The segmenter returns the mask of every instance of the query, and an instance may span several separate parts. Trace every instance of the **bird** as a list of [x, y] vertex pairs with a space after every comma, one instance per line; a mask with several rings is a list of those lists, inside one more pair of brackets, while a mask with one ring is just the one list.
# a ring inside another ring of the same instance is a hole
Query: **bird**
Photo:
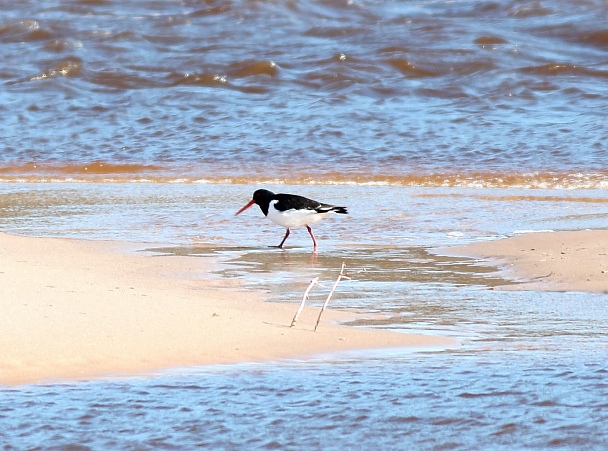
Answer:
[[258, 189], [253, 194], [252, 199], [234, 215], [238, 215], [253, 205], [257, 204], [265, 216], [273, 222], [286, 228], [286, 232], [284, 237], [280, 244], [276, 247], [281, 248], [290, 234], [290, 228], [297, 227], [306, 226], [307, 229], [312, 239], [315, 253], [317, 249], [317, 242], [310, 226], [310, 225], [323, 219], [331, 213], [348, 214], [346, 207], [336, 206], [319, 202], [302, 196], [291, 194], [276, 194], [268, 190], [262, 189]]

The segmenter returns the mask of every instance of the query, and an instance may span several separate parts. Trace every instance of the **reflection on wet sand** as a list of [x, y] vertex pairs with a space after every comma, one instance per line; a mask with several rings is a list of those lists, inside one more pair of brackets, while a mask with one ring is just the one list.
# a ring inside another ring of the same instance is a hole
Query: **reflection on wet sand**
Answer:
[[352, 277], [354, 283], [364, 283], [369, 289], [375, 284], [435, 284], [459, 286], [480, 286], [489, 288], [513, 283], [497, 276], [495, 267], [482, 264], [478, 260], [470, 258], [435, 255], [429, 247], [412, 246], [408, 247], [352, 246], [326, 253], [314, 254], [299, 248], [288, 248], [284, 250], [269, 248], [197, 246], [153, 247], [146, 251], [167, 255], [184, 256], [220, 256], [226, 265], [218, 273], [223, 277], [241, 279], [246, 285], [277, 285], [286, 295], [295, 288], [309, 283], [311, 277], [318, 277], [322, 280], [334, 280], [344, 262], [347, 274]]

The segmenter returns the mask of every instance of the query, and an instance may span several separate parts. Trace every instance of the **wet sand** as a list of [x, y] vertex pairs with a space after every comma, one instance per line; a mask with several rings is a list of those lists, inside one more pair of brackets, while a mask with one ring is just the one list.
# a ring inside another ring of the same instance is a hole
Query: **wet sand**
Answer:
[[583, 231], [573, 231], [529, 233], [495, 241], [481, 242], [469, 245], [450, 248], [445, 252], [452, 255], [479, 257], [502, 268], [506, 277], [514, 279], [517, 283], [498, 287], [495, 289], [518, 290], [568, 291], [578, 291], [600, 293], [608, 293], [608, 230], [587, 230]]
[[[207, 275], [221, 264], [211, 258], [162, 256], [135, 252], [142, 245], [93, 241], [19, 237], [0, 233], [0, 298], [2, 339], [0, 343], [0, 384], [34, 383], [60, 379], [87, 379], [111, 375], [141, 374], [173, 367], [267, 361], [351, 350], [409, 347], [442, 347], [458, 345], [452, 339], [427, 335], [413, 335], [355, 328], [338, 324], [357, 317], [356, 313], [327, 310], [317, 332], [313, 331], [319, 308], [307, 308], [294, 328], [288, 327], [298, 305], [264, 302], [262, 294], [241, 289], [237, 283], [221, 281]], [[496, 288], [539, 290], [608, 292], [608, 230], [524, 234], [506, 239], [450, 248], [448, 253], [479, 257], [506, 270], [506, 275], [516, 280], [515, 284]]]
[[220, 264], [212, 259], [189, 257], [172, 257], [133, 252], [138, 247], [118, 243], [63, 239], [19, 237], [0, 233], [0, 307], [3, 313], [0, 319], [0, 384], [20, 384], [62, 379], [87, 379], [111, 375], [140, 374], [173, 367], [267, 361], [351, 350], [411, 347], [441, 347], [458, 345], [452, 339], [423, 335], [412, 335], [344, 326], [338, 323], [354, 318], [356, 314], [327, 310], [317, 332], [313, 331], [319, 309], [306, 309], [293, 329], [289, 327], [298, 305], [265, 302], [259, 293], [241, 290], [239, 286], [208, 277], [209, 272]]

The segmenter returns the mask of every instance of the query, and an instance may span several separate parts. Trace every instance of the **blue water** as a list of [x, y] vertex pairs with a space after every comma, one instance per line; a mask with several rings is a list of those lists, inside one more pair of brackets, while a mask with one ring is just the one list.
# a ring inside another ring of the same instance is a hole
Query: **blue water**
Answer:
[[[586, 186], [591, 174], [597, 174], [588, 187], [606, 186], [607, 128], [605, 118], [608, 37], [605, 22], [607, 7], [603, 0], [541, 2], [513, 0], [409, 1], [316, 1], [285, 2], [234, 0], [163, 2], [152, 0], [100, 2], [86, 0], [37, 2], [29, 0], [5, 4], [0, 22], [0, 56], [4, 63], [0, 73], [0, 148], [0, 172], [12, 179], [16, 174], [45, 172], [61, 178], [76, 171], [80, 176], [109, 170], [92, 170], [94, 162], [102, 162], [132, 177], [194, 176], [215, 179], [325, 179], [338, 177], [350, 181], [390, 177], [414, 179], [429, 174], [438, 185], [444, 176], [471, 176], [478, 181], [518, 174], [540, 174], [541, 184], [569, 181], [571, 186]], [[534, 185], [534, 176], [523, 182]]]
[[[3, 231], [20, 234], [183, 244], [220, 246], [254, 246], [278, 244], [285, 232], [264, 218], [256, 206], [235, 218], [235, 212], [248, 202], [257, 186], [234, 184], [158, 183], [5, 183], [0, 183], [0, 218]], [[335, 248], [356, 245], [386, 246], [390, 245], [439, 246], [503, 237], [526, 231], [591, 229], [604, 228], [608, 220], [608, 199], [604, 190], [458, 188], [346, 185], [295, 185], [267, 184], [263, 187], [279, 192], [293, 192], [335, 204], [348, 205], [349, 215], [332, 218], [314, 227], [323, 247]], [[295, 229], [286, 245], [307, 249], [311, 241], [305, 229]]]
[[605, 449], [608, 444], [608, 374], [604, 354], [584, 351], [570, 355], [541, 356], [525, 352], [494, 352], [481, 354], [414, 354], [384, 358], [351, 359], [328, 362], [295, 362], [276, 365], [241, 365], [144, 378], [74, 384], [44, 385], [1, 391], [0, 419], [8, 426], [0, 434], [6, 449], [126, 449], [387, 449]]

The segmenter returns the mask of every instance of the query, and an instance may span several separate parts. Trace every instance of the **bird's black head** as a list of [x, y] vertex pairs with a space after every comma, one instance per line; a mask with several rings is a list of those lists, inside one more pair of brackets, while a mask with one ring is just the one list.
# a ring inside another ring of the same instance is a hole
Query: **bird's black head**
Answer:
[[263, 189], [259, 189], [254, 192], [253, 197], [254, 202], [260, 206], [269, 204], [271, 200], [275, 199], [275, 195], [273, 192]]
[[254, 203], [258, 205], [264, 214], [264, 216], [268, 214], [269, 205], [271, 201], [275, 198], [275, 194], [270, 191], [263, 189], [259, 189], [254, 192], [252, 200], [237, 212], [235, 215], [237, 215], [241, 213], [254, 204]]
[[275, 195], [273, 192], [263, 189], [259, 189], [254, 192], [253, 197], [253, 202], [257, 204], [265, 215], [268, 215], [268, 211], [270, 203], [275, 197]]

